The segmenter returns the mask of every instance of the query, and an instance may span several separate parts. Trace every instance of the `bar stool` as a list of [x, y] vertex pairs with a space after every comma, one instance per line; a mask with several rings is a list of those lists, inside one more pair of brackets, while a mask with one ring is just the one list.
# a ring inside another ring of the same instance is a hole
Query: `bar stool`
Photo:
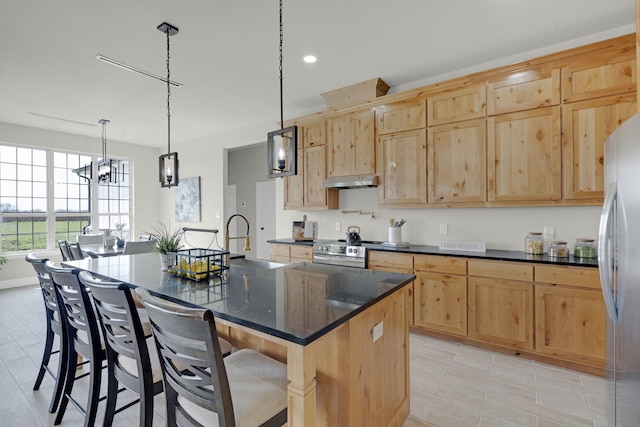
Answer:
[[65, 240], [59, 240], [57, 241], [62, 257], [62, 261], [67, 261], [71, 259], [72, 259], [71, 256], [68, 244], [69, 243]]
[[[68, 359], [68, 349], [67, 338], [64, 321], [65, 314], [60, 312], [60, 305], [53, 282], [49, 274], [45, 269], [45, 263], [50, 260], [46, 258], [38, 258], [34, 253], [30, 253], [25, 257], [26, 261], [30, 263], [36, 272], [38, 278], [44, 301], [46, 325], [46, 334], [44, 351], [38, 374], [32, 390], [38, 390], [44, 378], [45, 373], [49, 373], [54, 380], [54, 390], [48, 410], [51, 414], [55, 412], [59, 404], [63, 389], [64, 383], [64, 377], [67, 371]], [[58, 359], [57, 366], [54, 372], [49, 366], [51, 356], [58, 353]], [[54, 339], [58, 337], [58, 350], [53, 350]]]
[[[103, 346], [95, 313], [86, 288], [78, 279], [79, 269], [75, 269], [56, 267], [52, 261], [46, 261], [45, 270], [49, 273], [54, 284], [60, 303], [64, 309], [68, 348], [68, 368], [66, 373], [63, 394], [54, 424], [57, 425], [61, 423], [69, 401], [85, 416], [84, 426], [94, 426], [100, 397], [101, 373], [106, 356]], [[75, 375], [78, 354], [90, 365], [89, 378], [89, 391], [86, 409], [71, 395], [76, 378]]]
[[[115, 414], [140, 401], [139, 426], [151, 427], [153, 418], [153, 397], [163, 391], [162, 373], [152, 335], [146, 338], [143, 327], [129, 286], [118, 282], [109, 282], [96, 279], [88, 272], [79, 272], [79, 279], [90, 291], [95, 305], [106, 346], [108, 380], [104, 426], [111, 426]], [[138, 396], [138, 400], [127, 404], [116, 410], [119, 383]]]
[[218, 340], [214, 315], [210, 310], [178, 306], [153, 296], [144, 288], [136, 288], [135, 293], [148, 312], [164, 378], [167, 426], [281, 426], [287, 422], [287, 369], [285, 365], [262, 354], [248, 349], [239, 350], [224, 358]]

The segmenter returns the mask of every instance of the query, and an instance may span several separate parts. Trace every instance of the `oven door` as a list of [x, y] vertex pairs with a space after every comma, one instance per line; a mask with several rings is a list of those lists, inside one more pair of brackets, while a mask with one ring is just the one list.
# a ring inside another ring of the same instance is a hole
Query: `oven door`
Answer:
[[332, 255], [314, 254], [312, 260], [315, 263], [332, 265], [349, 267], [362, 268], [366, 268], [366, 258], [355, 257], [341, 256]]

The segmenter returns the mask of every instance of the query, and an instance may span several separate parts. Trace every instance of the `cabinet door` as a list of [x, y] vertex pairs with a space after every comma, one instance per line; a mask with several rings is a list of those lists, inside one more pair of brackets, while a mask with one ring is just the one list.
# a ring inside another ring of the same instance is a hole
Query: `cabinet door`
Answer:
[[304, 171], [304, 203], [305, 207], [320, 208], [328, 208], [327, 190], [321, 185], [325, 179], [326, 167], [325, 156], [326, 150], [326, 146], [318, 146], [304, 149], [304, 162], [305, 166]]
[[489, 115], [500, 114], [556, 105], [560, 104], [560, 70], [556, 68], [551, 70], [532, 70], [511, 75], [499, 81], [488, 83], [487, 88], [487, 109]]
[[284, 299], [285, 303], [284, 312], [284, 322], [286, 327], [294, 333], [305, 334], [305, 292], [304, 275], [294, 270], [287, 269], [284, 276], [285, 280], [284, 293]]
[[376, 125], [376, 131], [380, 135], [418, 129], [426, 127], [426, 100], [417, 100], [415, 101], [404, 101], [397, 103], [377, 107], [375, 111]]
[[598, 290], [580, 289], [558, 286], [536, 284], [535, 293], [536, 352], [603, 367], [605, 363], [607, 317], [602, 292]]
[[381, 177], [381, 184], [379, 184], [379, 206], [384, 207], [402, 206], [411, 207], [425, 207], [427, 200], [427, 151], [426, 130], [422, 129], [411, 131], [379, 136], [378, 147], [379, 170]]
[[306, 306], [305, 321], [305, 326], [307, 331], [314, 331], [326, 326], [327, 316], [327, 307], [324, 302], [327, 295], [327, 277], [324, 275], [307, 275], [305, 279], [305, 302]]
[[635, 47], [633, 45], [606, 52], [601, 52], [597, 55], [593, 55], [583, 59], [573, 61], [562, 68], [562, 92], [564, 103], [571, 102], [592, 98], [635, 91], [637, 78]]
[[287, 263], [290, 262], [290, 245], [272, 243], [270, 246], [270, 259], [274, 261]]
[[352, 116], [348, 114], [333, 117], [327, 120], [328, 144], [329, 149], [328, 156], [328, 176], [333, 177], [346, 176], [350, 175], [351, 163], [351, 147], [352, 143], [351, 138], [352, 134], [351, 125]]
[[369, 109], [352, 114], [351, 124], [352, 128], [350, 166], [350, 175], [358, 175], [373, 174], [375, 171], [375, 139], [374, 116], [373, 110]]
[[636, 96], [634, 92], [629, 94], [594, 99], [563, 105], [563, 187], [564, 199], [594, 199], [601, 201], [604, 197], [604, 144], [609, 135], [619, 126], [636, 112]]
[[431, 127], [428, 131], [428, 199], [431, 203], [485, 202], [487, 198], [486, 187], [486, 119], [481, 119]]
[[534, 327], [533, 322], [533, 283], [490, 278], [468, 277], [468, 337], [513, 348], [527, 350], [533, 350]]
[[417, 272], [417, 282], [414, 285], [414, 322], [416, 326], [422, 327], [432, 330], [463, 336], [467, 336], [467, 277], [463, 276], [425, 272]]
[[326, 144], [325, 133], [325, 123], [324, 119], [319, 121], [310, 123], [302, 125], [303, 145], [304, 148], [307, 148]]
[[303, 150], [300, 148], [297, 152], [297, 163], [298, 173], [295, 175], [284, 177], [284, 185], [283, 189], [284, 197], [284, 209], [287, 210], [294, 209], [294, 210], [302, 208], [304, 205], [304, 177], [305, 167]]
[[488, 118], [488, 201], [519, 201], [523, 202], [561, 200], [561, 152], [560, 107], [550, 107], [517, 113], [505, 114]]
[[431, 96], [427, 98], [427, 112], [428, 116], [427, 124], [430, 126], [484, 117], [486, 112], [486, 86], [482, 84], [442, 93]]

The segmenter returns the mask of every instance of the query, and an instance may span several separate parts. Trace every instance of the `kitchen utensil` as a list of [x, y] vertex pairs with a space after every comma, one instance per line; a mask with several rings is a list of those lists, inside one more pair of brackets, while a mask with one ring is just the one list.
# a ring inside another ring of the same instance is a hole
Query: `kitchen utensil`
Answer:
[[405, 219], [401, 219], [400, 224], [399, 222], [399, 227], [402, 227], [406, 222], [406, 220]]
[[346, 233], [347, 237], [346, 238], [346, 242], [347, 246], [359, 246], [362, 244], [362, 240], [359, 233], [360, 233], [360, 228], [357, 226], [349, 226]]
[[391, 227], [393, 227], [395, 222], [395, 221], [392, 217], [389, 221], [390, 228]]

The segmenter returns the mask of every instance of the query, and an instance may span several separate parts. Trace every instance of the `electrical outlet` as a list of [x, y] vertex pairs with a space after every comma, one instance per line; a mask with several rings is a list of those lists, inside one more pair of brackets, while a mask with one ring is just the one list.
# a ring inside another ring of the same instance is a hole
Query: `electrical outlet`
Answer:
[[544, 240], [545, 239], [554, 239], [555, 237], [555, 231], [554, 226], [544, 226], [543, 233]]
[[448, 233], [448, 224], [440, 224], [440, 235], [447, 235]]
[[372, 338], [374, 343], [375, 342], [380, 338], [382, 337], [383, 333], [383, 321], [381, 321], [373, 327], [372, 334]]
[[341, 229], [341, 224], [340, 222], [336, 222], [335, 225], [335, 231], [340, 231]]

